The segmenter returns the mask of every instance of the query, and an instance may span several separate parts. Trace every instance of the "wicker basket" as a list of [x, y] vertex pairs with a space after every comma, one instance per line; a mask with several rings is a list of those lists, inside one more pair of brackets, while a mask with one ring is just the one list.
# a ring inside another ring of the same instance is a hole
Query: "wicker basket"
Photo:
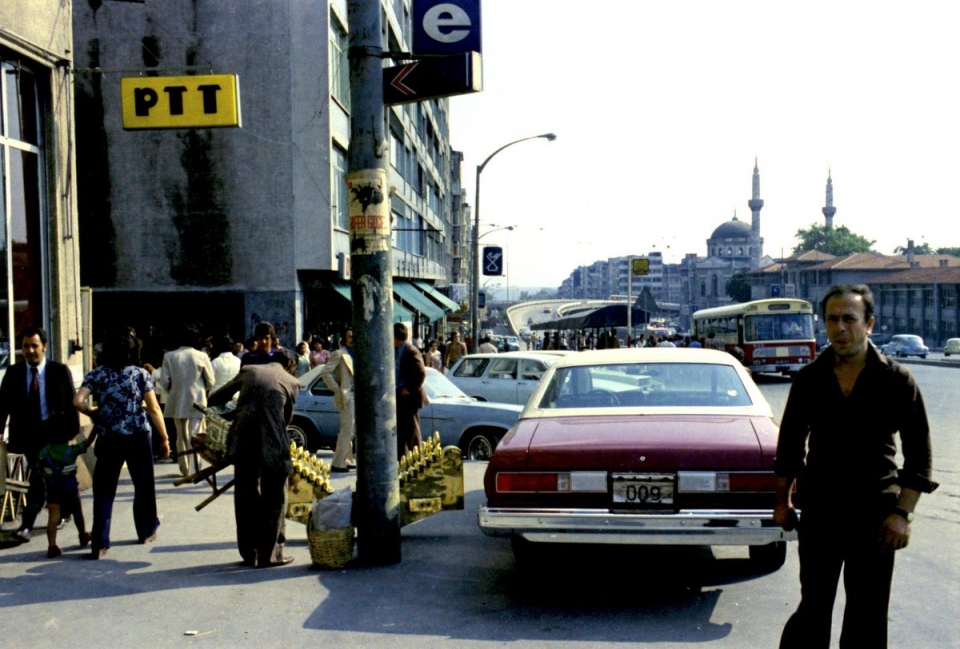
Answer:
[[312, 562], [317, 567], [328, 569], [334, 569], [342, 567], [353, 558], [354, 534], [353, 526], [331, 531], [314, 530], [308, 523], [307, 535]]

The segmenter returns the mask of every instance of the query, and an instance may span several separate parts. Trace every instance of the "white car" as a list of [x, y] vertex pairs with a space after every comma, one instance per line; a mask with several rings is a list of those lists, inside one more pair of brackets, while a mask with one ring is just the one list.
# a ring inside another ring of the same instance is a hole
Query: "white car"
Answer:
[[548, 367], [559, 360], [560, 356], [541, 352], [508, 352], [504, 353], [480, 353], [463, 356], [450, 370], [446, 376], [467, 395], [486, 401], [524, 405]]

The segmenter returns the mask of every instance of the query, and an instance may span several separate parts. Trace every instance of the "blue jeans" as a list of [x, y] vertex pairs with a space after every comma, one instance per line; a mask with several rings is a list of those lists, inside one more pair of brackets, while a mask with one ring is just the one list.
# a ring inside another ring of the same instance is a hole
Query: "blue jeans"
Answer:
[[141, 542], [156, 532], [159, 525], [156, 504], [152, 445], [149, 432], [128, 435], [110, 434], [98, 438], [95, 447], [97, 461], [93, 477], [94, 511], [92, 534], [92, 546], [94, 550], [110, 548], [110, 531], [115, 497], [122, 466], [126, 463], [134, 488], [133, 515], [138, 538]]

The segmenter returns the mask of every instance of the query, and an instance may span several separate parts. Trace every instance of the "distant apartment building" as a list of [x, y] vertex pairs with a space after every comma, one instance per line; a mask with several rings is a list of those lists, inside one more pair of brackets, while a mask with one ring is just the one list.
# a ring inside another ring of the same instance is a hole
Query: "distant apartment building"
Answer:
[[[243, 339], [260, 320], [275, 323], [283, 345], [293, 345], [305, 332], [326, 333], [350, 323], [348, 198], [345, 178], [350, 130], [347, 0], [308, 0], [292, 3], [249, 0], [203, 3], [183, 1], [142, 3], [80, 2], [73, 9], [77, 58], [77, 113], [82, 279], [92, 289], [95, 325], [123, 319], [157, 335], [186, 320]], [[393, 225], [393, 267], [396, 319], [424, 327], [437, 323], [455, 306], [435, 290], [463, 277], [469, 232], [464, 226], [465, 202], [459, 180], [460, 155], [449, 147], [449, 101], [433, 100], [388, 108], [385, 112]], [[210, 73], [239, 75], [242, 128], [153, 130], [124, 130], [121, 123], [121, 77], [197, 75]], [[384, 0], [381, 44], [385, 52], [409, 52], [412, 26], [410, 0]]]

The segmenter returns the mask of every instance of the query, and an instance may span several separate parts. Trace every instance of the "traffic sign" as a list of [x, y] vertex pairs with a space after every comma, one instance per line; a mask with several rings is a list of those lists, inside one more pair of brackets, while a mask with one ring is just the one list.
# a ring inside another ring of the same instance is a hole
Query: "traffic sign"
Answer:
[[645, 276], [649, 274], [649, 259], [642, 257], [632, 258], [632, 273], [636, 276]]
[[770, 284], [770, 298], [777, 298], [781, 297], [781, 286], [778, 284]]
[[497, 246], [487, 246], [483, 248], [482, 265], [483, 275], [488, 276], [499, 276], [503, 275], [503, 252], [501, 247]]
[[478, 92], [482, 89], [482, 64], [480, 55], [474, 51], [452, 55], [419, 60], [403, 65], [384, 68], [383, 77], [384, 105], [393, 105], [421, 101], [428, 99]]
[[418, 54], [442, 54], [472, 52], [481, 52], [481, 19], [480, 0], [413, 0], [413, 53]]

